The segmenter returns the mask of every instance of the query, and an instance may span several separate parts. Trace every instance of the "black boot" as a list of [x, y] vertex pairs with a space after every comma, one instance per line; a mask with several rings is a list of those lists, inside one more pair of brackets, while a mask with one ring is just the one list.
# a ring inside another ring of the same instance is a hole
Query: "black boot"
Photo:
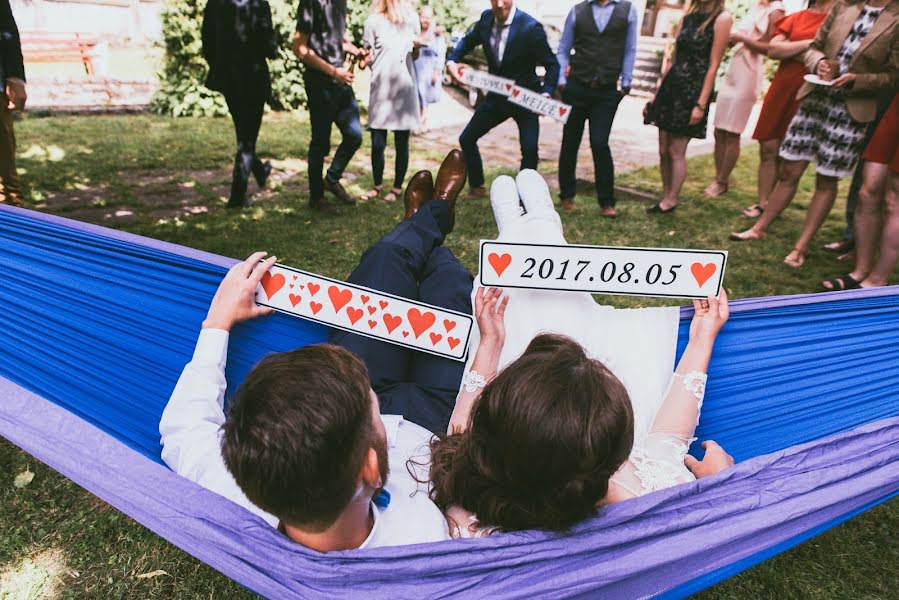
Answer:
[[228, 204], [228, 208], [243, 208], [252, 205], [247, 198], [247, 190], [249, 177], [253, 159], [253, 154], [245, 152], [238, 152], [235, 157], [232, 179], [231, 192]]
[[252, 173], [260, 189], [265, 188], [268, 179], [272, 171], [272, 165], [270, 161], [261, 161], [258, 157], [254, 155], [252, 165]]

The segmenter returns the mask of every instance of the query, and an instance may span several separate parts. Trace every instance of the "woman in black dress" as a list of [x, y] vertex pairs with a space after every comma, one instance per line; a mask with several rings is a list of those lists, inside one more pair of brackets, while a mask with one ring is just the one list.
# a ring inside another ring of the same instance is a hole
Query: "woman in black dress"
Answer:
[[660, 202], [646, 209], [648, 213], [669, 213], [677, 207], [679, 193], [687, 175], [686, 148], [691, 138], [706, 138], [709, 102], [714, 88], [715, 77], [728, 44], [732, 19], [724, 9], [724, 0], [694, 0], [680, 24], [677, 32], [675, 49], [655, 97], [646, 107], [644, 113], [647, 123], [656, 124], [659, 130], [660, 167], [663, 185], [663, 196]]
[[237, 141], [237, 152], [235, 157], [231, 189], [228, 208], [241, 208], [249, 205], [246, 195], [250, 173], [252, 173], [260, 187], [264, 187], [271, 170], [271, 164], [260, 160], [256, 153], [256, 145], [266, 101], [271, 97], [271, 81], [266, 59], [277, 57], [278, 41], [273, 29], [270, 7], [267, 0], [209, 0], [205, 8], [202, 29], [203, 54], [209, 65], [206, 87], [223, 93], [234, 123]]

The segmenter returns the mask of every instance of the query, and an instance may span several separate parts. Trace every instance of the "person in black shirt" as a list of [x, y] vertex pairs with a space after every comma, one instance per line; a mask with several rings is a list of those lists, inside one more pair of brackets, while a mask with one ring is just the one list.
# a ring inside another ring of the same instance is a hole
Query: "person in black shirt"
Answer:
[[[355, 201], [340, 183], [343, 172], [362, 142], [362, 130], [358, 105], [352, 87], [355, 75], [344, 66], [345, 55], [349, 53], [360, 59], [367, 53], [354, 46], [345, 39], [347, 9], [346, 0], [299, 0], [296, 31], [293, 42], [294, 53], [306, 66], [304, 77], [311, 123], [311, 138], [308, 157], [310, 195], [310, 208], [324, 212], [333, 212], [334, 208], [325, 201], [323, 192], [328, 191], [336, 196], [342, 203], [352, 205]], [[343, 136], [327, 174], [323, 176], [325, 158], [330, 151], [331, 129], [335, 123]]]
[[25, 82], [25, 73], [19, 34], [8, 0], [1, 0], [0, 5], [0, 202], [18, 206], [23, 205], [15, 160], [16, 145], [12, 115], [13, 110], [23, 110], [27, 98]]
[[229, 203], [229, 208], [242, 208], [250, 204], [246, 197], [249, 177], [252, 173], [260, 187], [264, 187], [271, 170], [271, 164], [260, 160], [256, 153], [256, 144], [263, 116], [265, 102], [271, 97], [271, 81], [266, 59], [277, 57], [278, 42], [273, 29], [270, 7], [266, 0], [209, 0], [205, 8], [202, 29], [203, 54], [209, 65], [206, 87], [223, 93], [234, 122], [237, 144]]

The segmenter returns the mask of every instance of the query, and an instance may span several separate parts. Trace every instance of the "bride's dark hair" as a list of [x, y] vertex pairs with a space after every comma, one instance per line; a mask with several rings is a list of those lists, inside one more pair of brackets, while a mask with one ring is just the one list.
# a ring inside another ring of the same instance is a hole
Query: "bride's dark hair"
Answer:
[[455, 504], [475, 514], [480, 526], [506, 531], [526, 529], [564, 530], [595, 512], [596, 504], [607, 495], [609, 479], [629, 456], [633, 442], [633, 415], [630, 400], [622, 383], [601, 362], [589, 358], [578, 342], [564, 336], [544, 334], [535, 338], [521, 357], [506, 367], [483, 391], [473, 407], [468, 427], [463, 433], [437, 438], [431, 444], [431, 498], [442, 510]]

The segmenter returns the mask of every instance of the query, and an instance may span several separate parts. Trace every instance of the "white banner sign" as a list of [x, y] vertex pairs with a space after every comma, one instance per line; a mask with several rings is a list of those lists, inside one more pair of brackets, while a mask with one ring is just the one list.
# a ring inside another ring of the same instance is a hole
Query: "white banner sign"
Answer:
[[532, 112], [552, 118], [564, 124], [568, 121], [571, 110], [571, 106], [558, 101], [528, 89], [514, 86], [508, 99], [512, 103], [524, 107]]
[[486, 287], [523, 288], [624, 295], [688, 298], [703, 298], [720, 294], [727, 258], [727, 251], [610, 247], [575, 245], [548, 245], [505, 243], [483, 240], [480, 251], [480, 284]]
[[263, 278], [256, 291], [256, 303], [286, 313], [354, 333], [459, 361], [465, 361], [473, 323], [471, 316], [406, 299], [367, 288], [327, 278], [281, 265], [275, 265]]
[[515, 85], [514, 81], [509, 79], [493, 75], [489, 73], [472, 68], [466, 65], [460, 65], [458, 68], [460, 78], [464, 84], [489, 92], [496, 93], [505, 96], [510, 96]]

